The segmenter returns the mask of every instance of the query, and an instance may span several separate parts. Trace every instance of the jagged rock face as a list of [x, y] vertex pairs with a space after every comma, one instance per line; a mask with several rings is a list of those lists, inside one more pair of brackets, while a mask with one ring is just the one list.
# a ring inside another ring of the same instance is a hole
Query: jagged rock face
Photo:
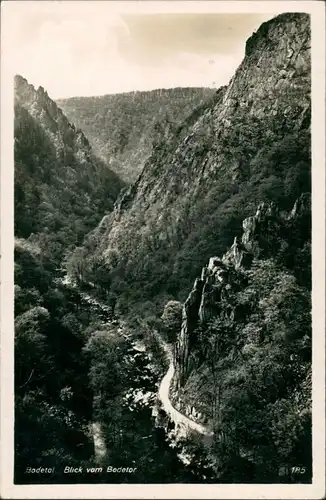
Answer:
[[[310, 193], [303, 193], [288, 212], [279, 211], [273, 203], [260, 204], [254, 216], [245, 219], [243, 226], [243, 241], [236, 240], [222, 258], [212, 257], [201, 273], [201, 306], [195, 308], [196, 317], [192, 316], [191, 324], [199, 327], [188, 333], [186, 326], [187, 308], [182, 309], [185, 319], [175, 347], [177, 353], [175, 361], [183, 364], [175, 369], [173, 403], [191, 418], [194, 413], [190, 408], [195, 407], [197, 415], [199, 410], [221, 445], [217, 452], [212, 450], [212, 456], [227, 463], [228, 453], [223, 454], [223, 442], [234, 450], [234, 454], [253, 466], [253, 473], [257, 481], [267, 473], [267, 467], [277, 477], [280, 461], [294, 453], [298, 456], [298, 442], [303, 454], [301, 460], [311, 472], [311, 288], [309, 277], [311, 270], [310, 240], [311, 232]], [[219, 296], [211, 293], [216, 286], [221, 290]], [[297, 430], [293, 432], [293, 424], [287, 425], [288, 421], [297, 422]], [[266, 463], [266, 456], [269, 462], [263, 474], [260, 468]], [[302, 280], [301, 269], [308, 271]], [[186, 303], [192, 299], [192, 290]], [[251, 256], [252, 262], [248, 263], [247, 256]]]
[[244, 249], [251, 253], [253, 256], [258, 257], [260, 251], [258, 238], [261, 233], [264, 229], [268, 229], [263, 224], [270, 218], [276, 218], [276, 207], [274, 203], [261, 203], [258, 207], [255, 216], [246, 218], [243, 222], [243, 233], [241, 241]]
[[[270, 253], [262, 246], [267, 231], [276, 226], [278, 231], [276, 238], [280, 238], [282, 234], [282, 221], [288, 233], [302, 223], [303, 218], [310, 214], [310, 197], [308, 193], [303, 193], [296, 201], [292, 210], [289, 215], [285, 214], [280, 218], [277, 207], [273, 202], [260, 204], [254, 216], [246, 218], [243, 222], [243, 234], [241, 243], [236, 238], [230, 249], [223, 255], [222, 259], [211, 257], [207, 266], [202, 269], [201, 278], [197, 278], [191, 291], [184, 305], [182, 313], [183, 320], [182, 327], [175, 344], [176, 380], [176, 386], [179, 391], [189, 375], [189, 358], [193, 348], [198, 341], [194, 332], [197, 326], [205, 327], [211, 319], [226, 315], [232, 320], [236, 319], [236, 315], [240, 312], [241, 307], [235, 307], [231, 295], [241, 289], [238, 285], [237, 275], [241, 274], [241, 270], [250, 268], [253, 260], [259, 258], [277, 257], [277, 253], [274, 254], [273, 247]], [[275, 232], [271, 230], [270, 238], [275, 238]], [[291, 220], [291, 226], [286, 226], [287, 220]]]
[[74, 125], [70, 123], [62, 111], [48, 95], [48, 94], [41, 85], [37, 90], [19, 75], [15, 75], [15, 103], [25, 108], [33, 118], [35, 118], [55, 145], [58, 159], [62, 159], [65, 147], [69, 147], [73, 153], [77, 156], [79, 161], [83, 163], [90, 161], [91, 152], [91, 148], [87, 139], [84, 135], [81, 130], [76, 130]]
[[[245, 59], [232, 80], [224, 97], [224, 102], [229, 103], [222, 114], [223, 119], [227, 120], [234, 110], [241, 108], [258, 118], [265, 118], [278, 115], [280, 106], [284, 107], [284, 126], [289, 118], [300, 117], [299, 124], [309, 108], [310, 104], [310, 95], [301, 87], [303, 80], [309, 85], [310, 62], [309, 57], [310, 46], [309, 15], [283, 14], [273, 20], [265, 23], [258, 30], [246, 43], [246, 55]], [[301, 99], [299, 104], [297, 93], [301, 94]], [[239, 99], [240, 89], [242, 94]], [[297, 76], [292, 80], [293, 75]]]
[[189, 372], [189, 355], [192, 348], [197, 342], [195, 331], [196, 327], [206, 325], [209, 320], [218, 315], [221, 311], [221, 305], [228, 301], [229, 290], [232, 288], [232, 281], [230, 267], [233, 266], [237, 269], [239, 268], [239, 259], [237, 258], [232, 261], [233, 251], [221, 259], [215, 256], [209, 259], [208, 266], [202, 269], [201, 279], [197, 278], [191, 291], [184, 305], [182, 313], [183, 318], [181, 331], [177, 338], [175, 346], [176, 376], [176, 383], [178, 390], [183, 385]]
[[290, 214], [290, 218], [292, 219], [309, 216], [308, 217], [310, 218], [311, 214], [311, 197], [309, 193], [302, 193], [301, 195], [296, 201], [292, 210]]
[[[240, 223], [254, 211], [261, 200], [276, 200], [282, 210], [289, 210], [301, 192], [310, 190], [309, 114], [310, 104], [310, 16], [303, 14], [284, 14], [264, 24], [248, 42], [246, 56], [227, 87], [222, 88], [217, 92], [213, 103], [193, 120], [184, 124], [179, 133], [174, 132], [155, 148], [136, 183], [122, 195], [115, 208], [115, 217], [111, 218], [104, 231], [91, 237], [97, 243], [91, 250], [105, 259], [110, 267], [112, 253], [118, 256], [119, 276], [129, 284], [138, 283], [133, 295], [137, 301], [137, 293], [143, 301], [145, 289], [149, 300], [162, 291], [173, 298], [184, 301], [187, 291], [200, 271], [203, 262], [216, 252], [222, 255], [240, 233]], [[249, 219], [245, 223], [245, 237], [232, 248], [239, 262], [251, 258], [246, 252], [255, 254], [255, 241], [250, 238], [250, 249], [246, 238], [253, 230], [253, 220]], [[151, 288], [149, 284], [152, 274], [160, 285]]]

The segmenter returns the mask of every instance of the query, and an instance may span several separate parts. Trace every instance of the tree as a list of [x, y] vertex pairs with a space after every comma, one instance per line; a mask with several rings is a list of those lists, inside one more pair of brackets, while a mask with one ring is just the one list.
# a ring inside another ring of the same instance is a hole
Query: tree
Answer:
[[96, 395], [101, 395], [101, 399], [111, 399], [119, 395], [124, 388], [125, 380], [124, 360], [123, 355], [125, 347], [124, 341], [121, 336], [117, 335], [114, 329], [109, 330], [105, 329], [96, 331], [91, 334], [87, 342], [83, 348], [83, 352], [87, 355], [90, 365], [90, 370], [89, 375], [90, 381], [90, 385]]
[[167, 337], [170, 342], [174, 342], [176, 340], [177, 336], [180, 331], [182, 322], [182, 311], [183, 307], [180, 301], [170, 300], [165, 305], [163, 313], [161, 317], [165, 331], [166, 331]]
[[28, 384], [33, 387], [37, 379], [43, 375], [44, 371], [51, 367], [50, 360], [48, 353], [45, 334], [50, 318], [49, 312], [45, 308], [38, 306], [27, 311], [16, 318], [15, 323], [15, 385], [18, 392], [23, 388], [23, 392], [26, 392]]

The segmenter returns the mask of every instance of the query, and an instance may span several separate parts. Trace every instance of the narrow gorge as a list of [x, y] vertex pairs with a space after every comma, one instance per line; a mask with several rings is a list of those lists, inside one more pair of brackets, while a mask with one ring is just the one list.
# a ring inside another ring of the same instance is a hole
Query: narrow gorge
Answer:
[[[246, 42], [244, 58], [228, 84], [218, 89], [191, 87], [52, 100], [42, 86], [37, 89], [21, 76], [15, 77], [15, 479], [17, 484], [130, 483], [311, 483], [312, 473], [311, 413], [311, 114], [310, 17], [306, 13], [283, 13], [263, 23]], [[52, 476], [26, 476], [26, 468], [32, 464], [56, 469]], [[87, 468], [136, 469], [131, 473], [87, 475]], [[63, 473], [67, 464], [83, 471], [74, 476]], [[290, 471], [294, 465], [305, 471], [299, 476]]]

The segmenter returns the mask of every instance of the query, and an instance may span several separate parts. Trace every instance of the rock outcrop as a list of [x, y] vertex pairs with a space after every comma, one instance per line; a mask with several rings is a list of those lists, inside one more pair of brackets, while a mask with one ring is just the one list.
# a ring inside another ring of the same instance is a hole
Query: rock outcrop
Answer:
[[[310, 123], [309, 119], [310, 99], [310, 20], [307, 14], [282, 14], [262, 25], [254, 36], [248, 42], [246, 55], [228, 86], [219, 90], [210, 104], [202, 108], [156, 145], [136, 182], [122, 194], [115, 206], [115, 216], [89, 238], [97, 242], [91, 253], [106, 260], [108, 267], [113, 269], [113, 283], [121, 291], [120, 281], [129, 284], [123, 287], [128, 298], [121, 297], [121, 301], [135, 302], [151, 300], [162, 294], [184, 301], [189, 288], [199, 274], [203, 262], [216, 253], [222, 255], [234, 241], [232, 251], [238, 265], [245, 265], [259, 251], [250, 235], [255, 222], [264, 231], [258, 217], [254, 220], [249, 217], [261, 201], [275, 201], [283, 212], [291, 209], [300, 192], [310, 190]], [[241, 221], [245, 219], [244, 235], [241, 241]], [[208, 298], [210, 292], [207, 285], [205, 293]]]
[[180, 336], [177, 341], [175, 353], [175, 363], [179, 370], [177, 378], [182, 385], [183, 380], [187, 373], [187, 366], [189, 353], [189, 349], [191, 349], [192, 343], [192, 335], [198, 323], [198, 315], [202, 297], [204, 283], [204, 279], [196, 279], [194, 286], [184, 305], [182, 313], [182, 326]]
[[[182, 327], [175, 343], [175, 357], [176, 373], [175, 382], [177, 390], [181, 389], [190, 373], [189, 360], [193, 349], [201, 341], [197, 337], [199, 328], [205, 328], [210, 320], [225, 315], [234, 320], [239, 310], [231, 296], [241, 289], [240, 283], [243, 279], [241, 271], [250, 267], [254, 259], [273, 257], [277, 258], [277, 253], [273, 251], [279, 248], [274, 240], [284, 237], [284, 228], [291, 232], [291, 227], [285, 225], [290, 218], [293, 228], [297, 223], [302, 224], [302, 217], [310, 213], [310, 197], [308, 193], [303, 193], [296, 201], [293, 208], [289, 214], [285, 214], [281, 217], [275, 202], [260, 203], [254, 216], [250, 216], [243, 221], [243, 234], [240, 242], [236, 236], [232, 246], [221, 258], [211, 257], [207, 266], [202, 269], [201, 278], [196, 278], [193, 288], [184, 304], [182, 312]], [[267, 249], [264, 243], [268, 236], [272, 243]], [[274, 232], [276, 227], [278, 232]]]
[[297, 446], [304, 449], [301, 459], [307, 469], [307, 476], [311, 474], [311, 306], [311, 226], [310, 193], [303, 193], [295, 202], [292, 210], [280, 212], [274, 202], [260, 204], [254, 216], [244, 219], [242, 239], [236, 238], [232, 246], [221, 258], [212, 257], [203, 269], [183, 307], [183, 324], [175, 343], [175, 375], [171, 397], [173, 405], [183, 414], [204, 424], [214, 432], [215, 442], [210, 452], [216, 470], [222, 471], [229, 459], [232, 481], [234, 476], [232, 465], [234, 458], [250, 467], [256, 480], [266, 475], [277, 476], [279, 465], [290, 454], [300, 455]]

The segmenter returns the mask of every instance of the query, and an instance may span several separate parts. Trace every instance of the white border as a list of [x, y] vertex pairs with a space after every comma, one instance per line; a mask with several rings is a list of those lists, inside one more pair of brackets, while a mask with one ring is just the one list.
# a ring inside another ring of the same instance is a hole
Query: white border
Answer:
[[[312, 42], [312, 197], [313, 224], [312, 245], [313, 278], [312, 306], [313, 329], [313, 485], [235, 485], [194, 485], [188, 484], [140, 485], [13, 485], [13, 340], [14, 336], [13, 321], [13, 123], [13, 82], [9, 69], [10, 64], [9, 49], [6, 42], [10, 28], [15, 21], [15, 13], [21, 6], [21, 1], [6, 1], [1, 4], [1, 279], [1, 324], [2, 328], [1, 345], [2, 349], [1, 368], [1, 496], [5, 498], [25, 499], [48, 498], [104, 498], [180, 498], [203, 499], [210, 498], [233, 499], [322, 499], [325, 494], [325, 92], [325, 4], [317, 1], [227, 1], [173, 1], [110, 2], [119, 12], [138, 13], [223, 13], [307, 12], [311, 14]], [[28, 1], [31, 8], [38, 9], [50, 2]], [[84, 2], [66, 1], [58, 3], [74, 4], [74, 8], [83, 7]], [[94, 9], [102, 2], [93, 1]]]

